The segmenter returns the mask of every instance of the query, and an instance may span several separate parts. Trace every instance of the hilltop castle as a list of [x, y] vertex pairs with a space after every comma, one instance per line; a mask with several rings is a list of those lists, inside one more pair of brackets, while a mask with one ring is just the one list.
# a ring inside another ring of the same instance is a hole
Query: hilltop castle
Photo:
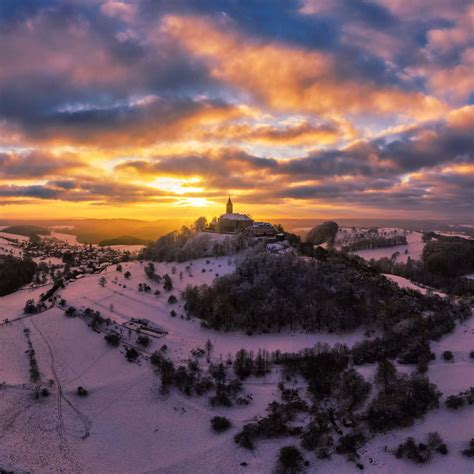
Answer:
[[236, 233], [242, 231], [247, 231], [256, 236], [264, 236], [271, 237], [275, 235], [276, 231], [270, 223], [262, 222], [256, 222], [246, 214], [234, 213], [232, 200], [229, 195], [226, 205], [226, 213], [221, 215], [218, 219], [214, 218], [208, 228], [212, 231], [222, 233]]

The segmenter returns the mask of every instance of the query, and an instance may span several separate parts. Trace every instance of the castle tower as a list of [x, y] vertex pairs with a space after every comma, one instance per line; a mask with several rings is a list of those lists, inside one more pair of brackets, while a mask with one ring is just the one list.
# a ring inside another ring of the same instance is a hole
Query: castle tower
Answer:
[[228, 214], [232, 214], [233, 212], [233, 204], [231, 200], [230, 195], [229, 196], [226, 206], [226, 213]]

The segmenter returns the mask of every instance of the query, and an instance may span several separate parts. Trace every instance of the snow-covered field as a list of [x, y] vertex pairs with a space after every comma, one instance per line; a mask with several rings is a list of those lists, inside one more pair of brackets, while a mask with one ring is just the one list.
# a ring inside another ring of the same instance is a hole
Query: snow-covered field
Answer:
[[[244, 382], [244, 392], [254, 395], [251, 405], [228, 408], [211, 408], [206, 397], [187, 397], [173, 388], [168, 396], [161, 395], [159, 377], [153, 372], [151, 364], [143, 357], [133, 364], [125, 360], [123, 348], [112, 348], [80, 318], [67, 318], [62, 309], [56, 308], [23, 319], [23, 307], [28, 299], [38, 300], [45, 288], [24, 289], [0, 299], [0, 320], [22, 318], [12, 323], [0, 326], [0, 468], [31, 472], [138, 473], [272, 473], [279, 447], [298, 443], [295, 438], [258, 442], [255, 452], [239, 448], [232, 439], [244, 423], [259, 415], [264, 415], [266, 406], [278, 396], [277, 384], [280, 378], [276, 371], [262, 379], [250, 378]], [[268, 334], [247, 336], [237, 332], [225, 333], [204, 329], [196, 319], [186, 320], [181, 293], [188, 285], [210, 284], [216, 276], [230, 273], [235, 267], [235, 257], [219, 257], [180, 263], [154, 263], [158, 275], [170, 274], [174, 289], [166, 293], [162, 286], [149, 280], [144, 273], [145, 262], [124, 262], [119, 272], [114, 264], [100, 274], [86, 275], [68, 285], [59, 295], [76, 308], [89, 307], [120, 323], [136, 318], [147, 318], [166, 330], [168, 334], [154, 340], [147, 350], [153, 352], [166, 343], [168, 356], [176, 363], [187, 361], [191, 350], [202, 347], [209, 338], [214, 346], [212, 360], [219, 361], [243, 348], [255, 351], [259, 349], [293, 351], [312, 346], [317, 342], [352, 344], [364, 338], [362, 331], [345, 335], [292, 333]], [[445, 397], [474, 386], [474, 363], [468, 353], [474, 349], [474, 318], [431, 346], [438, 357], [430, 364], [429, 376], [444, 394], [440, 408], [430, 413], [411, 428], [394, 431], [370, 441], [361, 451], [365, 471], [371, 473], [405, 473], [409, 472], [467, 474], [474, 473], [473, 462], [459, 453], [474, 434], [474, 410], [470, 406], [454, 412], [444, 407]], [[447, 456], [437, 456], [428, 464], [423, 466], [396, 459], [385, 447], [394, 448], [408, 436], [423, 437], [431, 431], [438, 431], [447, 443], [451, 453]], [[43, 381], [54, 380], [50, 396], [34, 401], [29, 376], [25, 328], [29, 331]], [[329, 461], [317, 460], [314, 455], [304, 453], [310, 464], [307, 472], [350, 473], [361, 471], [340, 455]], [[222, 434], [215, 434], [210, 427], [210, 418], [223, 414], [232, 421], [234, 427]], [[370, 379], [375, 373], [375, 364], [360, 368], [361, 374]], [[453, 350], [454, 362], [446, 362], [440, 357], [444, 350]], [[75, 393], [80, 384], [88, 389], [90, 395], [83, 399]], [[392, 275], [385, 275], [402, 286], [414, 284]], [[151, 294], [138, 291], [139, 282], [151, 286]], [[167, 303], [171, 294], [177, 296], [177, 304]], [[107, 280], [103, 288], [99, 283], [102, 276]], [[409, 366], [401, 366], [404, 373], [413, 369]], [[130, 279], [124, 278], [127, 271], [131, 273]], [[158, 297], [153, 294], [156, 290], [162, 291]], [[125, 340], [129, 337], [123, 328]]]
[[410, 289], [418, 291], [423, 294], [428, 294], [431, 290], [431, 293], [439, 296], [446, 297], [446, 294], [436, 290], [419, 285], [406, 278], [396, 275], [388, 274], [384, 274], [384, 276], [397, 284], [400, 288]]
[[51, 231], [51, 237], [61, 240], [68, 243], [70, 245], [82, 245], [77, 242], [77, 237], [74, 235], [62, 233], [61, 232]]
[[[403, 245], [355, 251], [355, 254], [367, 260], [385, 258], [391, 258], [393, 254], [398, 252], [399, 255], [397, 256], [396, 261], [406, 263], [409, 257], [413, 260], [420, 260], [423, 252], [424, 244], [422, 240], [422, 233], [414, 231], [406, 231], [402, 229], [390, 228], [381, 228], [378, 233], [395, 233], [401, 235], [405, 235], [407, 240], [407, 244]], [[350, 234], [352, 232], [359, 232], [360, 228], [354, 231], [350, 228], [342, 228], [339, 232]]]
[[[159, 380], [145, 359], [138, 364], [129, 364], [119, 350], [111, 348], [79, 318], [67, 318], [61, 309], [53, 308], [46, 312], [0, 327], [0, 383], [5, 383], [0, 400], [0, 458], [4, 466], [36, 472], [48, 472], [51, 466], [66, 472], [136, 472], [179, 473], [270, 472], [274, 464], [277, 449], [286, 441], [262, 442], [254, 453], [236, 447], [232, 437], [246, 421], [259, 414], [264, 414], [267, 404], [278, 396], [277, 383], [280, 377], [268, 376], [264, 379], [249, 379], [244, 390], [253, 395], [255, 401], [248, 406], [229, 409], [211, 409], [205, 398], [188, 398], [175, 391], [166, 397], [159, 394]], [[198, 321], [181, 319], [182, 301], [173, 306], [167, 303], [168, 293], [163, 291], [159, 298], [136, 291], [138, 283], [147, 281], [141, 263], [123, 263], [122, 273], [111, 267], [103, 275], [109, 280], [103, 289], [98, 283], [100, 275], [87, 276], [69, 285], [60, 295], [71, 305], [88, 306], [121, 322], [133, 317], [146, 317], [168, 330], [168, 335], [153, 342], [150, 351], [157, 350], [163, 343], [168, 346], [168, 354], [176, 362], [188, 358], [190, 350], [200, 347], [210, 338], [214, 345], [213, 360], [219, 360], [243, 347], [255, 351], [259, 348], [293, 350], [311, 346], [319, 340], [334, 343], [344, 341], [350, 344], [364, 336], [357, 334], [344, 338], [334, 335], [283, 334], [250, 336], [234, 333], [227, 334], [201, 329]], [[216, 273], [224, 274], [232, 270], [233, 262], [227, 258], [192, 261], [189, 273], [185, 270], [189, 263], [156, 265], [156, 273], [171, 275], [176, 288], [169, 293], [177, 295], [189, 283], [211, 282]], [[24, 328], [31, 329], [31, 338], [44, 381], [58, 378], [64, 397], [61, 410], [63, 422], [58, 419], [56, 394], [38, 402], [33, 401], [29, 382]], [[15, 319], [22, 316], [22, 309], [27, 299], [37, 299], [43, 288], [13, 293], [0, 299], [1, 318]], [[210, 428], [210, 417], [225, 414], [236, 426], [224, 435], [215, 435]], [[86, 399], [78, 398], [75, 392], [78, 385], [86, 386], [90, 393]], [[174, 319], [169, 315], [172, 307], [179, 313]], [[133, 273], [128, 281], [122, 275], [127, 271]], [[81, 439], [87, 430], [91, 433], [87, 439]], [[248, 467], [240, 466], [240, 462], [248, 462]], [[153, 289], [160, 287], [148, 281]], [[116, 276], [118, 284], [111, 283]]]

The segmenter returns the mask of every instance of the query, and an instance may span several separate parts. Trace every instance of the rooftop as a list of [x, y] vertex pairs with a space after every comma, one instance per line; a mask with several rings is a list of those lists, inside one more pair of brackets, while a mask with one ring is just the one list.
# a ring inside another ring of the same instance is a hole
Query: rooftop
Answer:
[[247, 221], [252, 221], [252, 219], [248, 216], [244, 214], [236, 213], [225, 213], [227, 214], [222, 214], [220, 217], [220, 219], [236, 220]]

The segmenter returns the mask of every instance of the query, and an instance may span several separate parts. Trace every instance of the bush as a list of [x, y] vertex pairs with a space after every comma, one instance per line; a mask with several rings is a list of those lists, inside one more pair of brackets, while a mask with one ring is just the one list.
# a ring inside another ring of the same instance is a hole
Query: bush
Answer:
[[466, 404], [470, 405], [474, 404], [474, 386], [464, 391], [460, 392], [456, 395], [452, 395], [448, 397], [445, 403], [448, 408], [453, 409], [459, 409]]
[[455, 410], [461, 408], [464, 404], [464, 400], [461, 396], [452, 395], [447, 398], [447, 399], [445, 403], [446, 407]]
[[241, 349], [236, 353], [234, 363], [234, 371], [237, 376], [242, 380], [246, 378], [251, 375], [254, 369], [254, 364], [253, 357], [252, 353], [248, 353], [245, 349]]
[[417, 374], [406, 377], [398, 377], [395, 383], [391, 384], [389, 391], [381, 391], [378, 395], [369, 405], [366, 415], [367, 422], [372, 431], [377, 432], [383, 432], [398, 427], [406, 427], [411, 425], [415, 419], [424, 415], [430, 410], [439, 407], [438, 401], [441, 394], [437, 390], [436, 385], [430, 383], [427, 377]]
[[211, 425], [213, 430], [219, 433], [223, 432], [227, 430], [231, 427], [231, 422], [225, 417], [220, 416], [216, 416], [211, 419]]
[[464, 455], [471, 458], [472, 457], [474, 457], [474, 438], [472, 438], [470, 442], [470, 444], [468, 448], [460, 452]]
[[138, 351], [135, 348], [131, 347], [133, 348], [128, 348], [125, 355], [128, 361], [131, 362], [135, 361], [138, 357], [139, 355]]
[[453, 352], [451, 351], [444, 351], [442, 355], [444, 360], [449, 361], [453, 360], [454, 356]]
[[65, 311], [65, 315], [69, 317], [75, 317], [76, 315], [76, 308], [72, 306], [69, 306]]
[[399, 445], [395, 452], [396, 458], [405, 458], [417, 463], [425, 463], [430, 460], [434, 452], [444, 455], [448, 454], [448, 449], [446, 445], [439, 434], [435, 432], [436, 433], [429, 433], [425, 443], [417, 443], [414, 438], [410, 437], [405, 440], [405, 442]]
[[474, 359], [474, 351], [471, 351], [469, 355], [470, 358], [473, 359]]
[[293, 474], [303, 471], [304, 459], [300, 451], [294, 446], [285, 446], [280, 449], [278, 459], [277, 472], [282, 473], [289, 474]]
[[167, 274], [165, 274], [163, 278], [164, 283], [163, 288], [166, 291], [170, 291], [173, 289], [173, 285], [171, 277]]
[[84, 397], [88, 396], [88, 392], [83, 386], [79, 386], [77, 389], [77, 392], [78, 396]]
[[120, 343], [120, 336], [119, 336], [116, 334], [107, 334], [104, 338], [108, 344], [109, 344], [114, 347], [118, 347]]
[[42, 387], [40, 394], [41, 392], [41, 396], [46, 397], [48, 397], [50, 394], [49, 390], [45, 387], [43, 389]]
[[144, 347], [148, 347], [151, 341], [149, 337], [145, 335], [139, 335], [136, 342]]
[[177, 299], [174, 295], [170, 295], [168, 299], [168, 303], [170, 304], [174, 304], [177, 303]]

